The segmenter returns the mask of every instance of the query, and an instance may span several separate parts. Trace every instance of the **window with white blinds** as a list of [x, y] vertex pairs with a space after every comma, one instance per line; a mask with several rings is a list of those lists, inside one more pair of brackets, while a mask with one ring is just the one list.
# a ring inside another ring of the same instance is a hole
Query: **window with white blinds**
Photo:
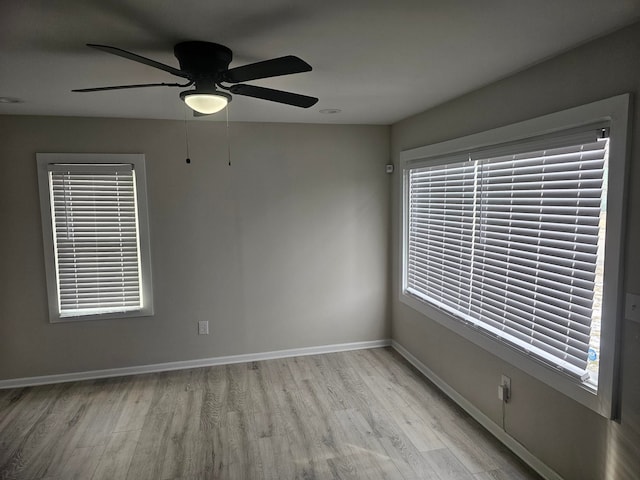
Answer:
[[[399, 298], [402, 303], [486, 351], [607, 418], [616, 418], [620, 328], [623, 315], [624, 239], [630, 95], [625, 94], [464, 137], [402, 151], [402, 218]], [[455, 361], [462, 352], [446, 352], [446, 361]], [[398, 309], [399, 321], [403, 321], [404, 310]], [[459, 368], [476, 368], [459, 362]]]
[[[150, 293], [148, 266], [143, 264], [149, 259], [143, 250], [146, 243], [141, 225], [145, 225], [146, 221], [141, 221], [140, 211], [138, 171], [133, 163], [110, 163], [82, 162], [82, 158], [74, 157], [77, 162], [47, 162], [41, 166], [46, 172], [48, 191], [48, 211], [53, 267], [54, 287], [49, 290], [55, 292], [55, 319], [68, 320], [83, 318], [102, 318], [106, 316], [127, 316], [149, 314], [150, 299], [145, 297]], [[101, 160], [90, 156], [84, 160]]]
[[597, 362], [588, 359], [598, 355], [606, 218], [608, 138], [595, 138], [603, 129], [593, 129], [592, 133], [555, 138], [548, 143], [561, 146], [527, 151], [527, 145], [506, 147], [513, 153], [502, 154], [506, 148], [471, 153], [468, 160], [409, 169], [408, 174], [408, 213], [406, 275], [406, 291], [436, 305], [462, 320], [581, 381], [597, 382]]
[[57, 278], [59, 310], [62, 317], [134, 310], [139, 309], [142, 304], [139, 251], [134, 172], [130, 165], [74, 165], [54, 164], [49, 166], [49, 176]]

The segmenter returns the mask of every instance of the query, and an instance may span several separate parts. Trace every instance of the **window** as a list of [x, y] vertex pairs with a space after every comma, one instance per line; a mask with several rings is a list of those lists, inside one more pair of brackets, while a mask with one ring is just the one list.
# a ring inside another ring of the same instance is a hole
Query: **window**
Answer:
[[620, 274], [627, 110], [628, 98], [624, 96], [451, 142], [404, 152], [404, 242], [402, 300], [492, 351], [606, 416], [612, 416]]
[[144, 155], [60, 154], [37, 154], [50, 316], [51, 322], [151, 315], [153, 311], [144, 161]]

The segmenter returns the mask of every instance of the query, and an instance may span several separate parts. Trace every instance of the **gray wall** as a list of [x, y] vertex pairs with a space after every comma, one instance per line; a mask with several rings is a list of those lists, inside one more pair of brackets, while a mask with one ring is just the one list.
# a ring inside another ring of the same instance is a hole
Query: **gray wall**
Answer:
[[[389, 338], [388, 200], [391, 177], [384, 173], [389, 151], [389, 127], [232, 123], [231, 128], [232, 167], [227, 165], [226, 127], [222, 122], [189, 121], [192, 164], [186, 165], [184, 122], [141, 120], [4, 116], [0, 118], [0, 217], [3, 226], [0, 238], [0, 379], [61, 373]], [[35, 152], [146, 153], [155, 307], [154, 317], [56, 324], [48, 323], [41, 229], [35, 158]], [[210, 336], [197, 336], [197, 321], [210, 321]]]
[[[502, 373], [512, 377], [513, 399], [506, 407], [505, 418], [506, 431], [539, 458], [567, 479], [637, 479], [640, 475], [640, 324], [627, 321], [623, 323], [622, 368], [622, 415], [620, 423], [608, 421], [428, 319], [398, 301], [400, 204], [401, 177], [395, 174], [392, 197], [393, 265], [392, 336], [445, 381], [499, 425], [502, 421], [501, 403], [497, 397], [497, 386]], [[638, 100], [640, 81], [640, 23], [598, 40], [469, 94], [396, 124], [392, 128], [392, 154], [397, 165], [400, 150], [434, 143], [494, 128], [627, 92], [635, 94], [635, 114], [633, 119], [626, 263], [626, 291], [640, 294], [640, 258], [637, 247], [640, 242], [640, 227], [635, 220], [640, 214], [640, 121]]]

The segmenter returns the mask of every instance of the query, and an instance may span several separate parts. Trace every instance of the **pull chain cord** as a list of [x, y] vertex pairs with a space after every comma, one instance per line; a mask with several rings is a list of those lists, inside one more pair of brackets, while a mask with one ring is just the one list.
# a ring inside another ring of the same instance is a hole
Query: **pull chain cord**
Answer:
[[227, 138], [228, 156], [228, 165], [231, 166], [231, 148], [230, 143], [229, 122], [229, 104], [227, 104], [226, 111], [226, 134]]
[[189, 164], [191, 163], [190, 155], [189, 150], [189, 140], [187, 124], [187, 110], [185, 107], [184, 114], [184, 128], [185, 134], [186, 156], [186, 163]]

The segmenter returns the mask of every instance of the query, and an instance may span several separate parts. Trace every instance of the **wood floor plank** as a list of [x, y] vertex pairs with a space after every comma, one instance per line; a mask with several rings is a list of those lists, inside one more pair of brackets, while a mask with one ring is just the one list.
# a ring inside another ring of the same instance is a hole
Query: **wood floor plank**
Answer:
[[247, 406], [250, 411], [256, 413], [266, 413], [268, 414], [273, 412], [273, 397], [270, 391], [272, 387], [267, 376], [265, 374], [265, 362], [252, 362], [249, 366], [247, 374]]
[[260, 457], [260, 461], [262, 468], [262, 474], [261, 478], [265, 480], [276, 480], [292, 478], [292, 471], [286, 468], [288, 463], [276, 455], [273, 436], [263, 437], [258, 439], [257, 444]]
[[46, 474], [55, 477], [63, 478], [70, 473], [62, 472], [69, 462], [91, 452], [93, 459], [101, 449], [92, 447], [105, 447], [117, 422], [119, 413], [126, 399], [126, 393], [131, 389], [132, 383], [122, 378], [112, 378], [79, 383], [72, 388], [74, 395], [73, 409], [68, 413], [67, 420], [58, 433], [57, 441], [47, 449], [46, 455], [40, 455], [40, 462], [48, 462]]
[[360, 465], [357, 469], [361, 475], [360, 478], [398, 478], [401, 474], [398, 468], [388, 455], [384, 448], [370, 426], [358, 410], [344, 410], [336, 412], [336, 416], [345, 434], [344, 439], [346, 443], [345, 447], [353, 452], [353, 456], [358, 459], [358, 464], [365, 466], [364, 472]]
[[423, 456], [431, 466], [440, 480], [474, 480], [471, 474], [449, 449], [443, 448], [444, 449], [434, 450], [428, 452], [424, 452]]
[[[280, 419], [284, 419], [285, 434], [289, 439], [296, 438], [294, 447], [290, 449], [295, 458], [305, 457], [314, 460], [307, 465], [303, 462], [297, 461], [294, 466], [294, 470], [302, 468], [301, 473], [312, 473], [319, 478], [331, 478], [330, 465], [328, 461], [342, 454], [341, 446], [338, 444], [331, 419], [335, 413], [327, 396], [327, 390], [323, 385], [322, 378], [315, 378], [314, 382], [310, 376], [313, 362], [307, 356], [292, 364], [292, 359], [285, 359], [280, 365], [278, 370], [271, 373], [279, 379], [276, 383], [282, 385], [282, 389], [276, 392], [276, 396], [279, 400]], [[302, 378], [297, 377], [297, 371], [306, 371]], [[288, 419], [296, 419], [293, 424]]]
[[265, 476], [264, 479], [283, 480], [291, 480], [296, 478], [296, 459], [292, 456], [290, 442], [286, 436], [276, 435], [259, 439], [259, 448]]
[[[325, 416], [332, 411], [331, 403], [327, 397], [327, 391], [323, 382], [319, 382], [318, 379], [311, 376], [312, 365], [306, 356], [301, 358], [286, 359], [285, 363], [288, 368], [283, 373], [283, 379], [290, 390], [296, 392], [296, 397], [301, 408], [310, 415], [321, 416]], [[303, 372], [300, 377], [299, 372]]]
[[395, 389], [392, 384], [388, 384], [383, 378], [371, 376], [362, 376], [364, 383], [368, 385], [371, 390], [378, 392], [377, 399], [391, 419], [393, 419], [417, 450], [423, 452], [437, 449], [444, 448], [444, 444], [423, 417], [418, 414], [406, 403], [402, 397], [397, 394]]
[[225, 366], [229, 389], [227, 399], [227, 411], [241, 411], [245, 409], [247, 400], [248, 390], [248, 364], [233, 364]]
[[203, 377], [203, 399], [200, 411], [200, 433], [201, 451], [205, 461], [204, 478], [223, 479], [228, 477], [228, 467], [227, 456], [228, 442], [225, 441], [226, 435], [227, 404], [228, 386], [226, 371], [224, 367], [207, 368]]
[[520, 459], [511, 453], [507, 447], [501, 443], [477, 422], [470, 418], [460, 417], [455, 420], [461, 428], [467, 432], [472, 441], [490, 457], [493, 463], [500, 467], [496, 470], [504, 473], [514, 480], [519, 480], [527, 477], [530, 468]]
[[127, 431], [114, 432], [105, 447], [104, 452], [94, 472], [93, 477], [86, 477], [92, 480], [102, 480], [121, 479], [126, 477], [137, 443], [141, 430], [125, 430]]
[[268, 437], [276, 435], [283, 435], [284, 431], [282, 427], [283, 423], [281, 416], [281, 411], [277, 406], [277, 395], [273, 390], [277, 387], [277, 383], [271, 381], [268, 362], [252, 362], [248, 371], [248, 391], [247, 410], [252, 416], [252, 424], [255, 430], [255, 435], [259, 438]]
[[328, 419], [334, 412], [322, 389], [322, 382], [312, 381], [306, 374], [301, 378], [297, 378], [297, 371], [306, 371], [310, 375], [311, 364], [304, 359], [294, 362], [290, 359], [285, 359], [280, 377], [284, 386], [284, 391], [289, 401], [289, 408], [294, 409], [301, 420], [298, 425], [308, 443], [308, 454], [314, 458], [326, 459], [339, 454], [336, 444], [332, 427]]
[[322, 384], [326, 395], [326, 399], [331, 405], [331, 410], [342, 410], [350, 408], [349, 396], [341, 386], [342, 382], [337, 373], [327, 362], [327, 356], [321, 355], [309, 357], [310, 363], [310, 367], [315, 375], [316, 381]]
[[106, 446], [102, 444], [94, 446], [76, 448], [65, 464], [55, 478], [71, 480], [84, 480], [92, 478], [98, 465], [103, 457], [104, 451]]
[[378, 400], [378, 396], [371, 391], [364, 383], [362, 379], [353, 368], [346, 366], [339, 356], [337, 355], [327, 356], [327, 360], [334, 370], [339, 378], [342, 391], [344, 397], [353, 408], [359, 410], [378, 437], [386, 437], [395, 438], [401, 436], [406, 438], [399, 427], [394, 420], [389, 417], [386, 411]]
[[404, 479], [439, 480], [432, 467], [426, 461], [419, 451], [417, 451], [413, 445], [401, 436], [395, 437], [384, 437], [379, 440], [385, 451], [401, 474]]
[[[487, 442], [487, 438], [480, 439], [472, 426], [478, 424], [465, 413], [459, 411], [456, 415], [452, 415], [445, 399], [443, 399], [418, 377], [414, 375], [410, 368], [394, 362], [388, 362], [377, 366], [382, 370], [389, 368], [391, 381], [397, 383], [393, 388], [381, 390], [388, 394], [392, 392], [408, 401], [408, 410], [398, 410], [394, 412], [390, 409], [392, 415], [400, 415], [406, 417], [408, 423], [398, 422], [409, 428], [405, 432], [415, 442], [425, 442], [418, 445], [418, 449], [425, 451], [446, 446], [451, 449], [469, 470], [475, 473], [500, 468], [494, 460], [481, 446]], [[411, 402], [411, 397], [429, 399], [429, 403], [417, 402]], [[424, 435], [420, 435], [420, 423], [424, 425]], [[373, 358], [378, 358], [379, 352], [374, 352]], [[410, 374], [403, 376], [402, 370]], [[439, 413], [448, 408], [446, 413]], [[414, 425], [419, 428], [414, 429]]]
[[299, 357], [292, 357], [287, 359], [287, 364], [292, 373], [297, 380], [314, 380], [316, 376], [313, 371], [313, 361], [312, 363], [313, 356], [303, 356]]
[[200, 417], [201, 423], [201, 427], [207, 431], [211, 431], [221, 426], [226, 418], [226, 410], [228, 390], [228, 383], [226, 374], [226, 370], [222, 367], [208, 369], [204, 378], [204, 394]]
[[[342, 354], [331, 355], [327, 360], [333, 367], [343, 382], [344, 388], [351, 393], [350, 401], [360, 410], [378, 434], [392, 439], [396, 445], [402, 446], [402, 450], [397, 452], [405, 456], [403, 460], [408, 461], [415, 473], [421, 477], [427, 477], [432, 475], [431, 467], [425, 463], [416, 445], [409, 439], [403, 430], [379, 403], [379, 398], [367, 395], [365, 388], [361, 385], [352, 368], [344, 367], [345, 362], [340, 358]], [[408, 384], [411, 388], [406, 398], [410, 401], [414, 397], [420, 395], [421, 400], [430, 398], [429, 392], [425, 388], [425, 384], [418, 378], [404, 374], [409, 373], [413, 374], [412, 370], [405, 370], [400, 366], [393, 364], [389, 370], [392, 380], [396, 383], [395, 388], [402, 390]], [[434, 433], [428, 429], [425, 439], [431, 438], [431, 445], [427, 446], [419, 443], [419, 447], [429, 450], [432, 445], [438, 445], [442, 442], [434, 438]]]
[[436, 433], [449, 450], [460, 460], [471, 473], [477, 473], [499, 469], [500, 466], [489, 452], [490, 449], [483, 448], [484, 442], [470, 426], [475, 421], [467, 417], [467, 422], [462, 424], [453, 420], [446, 420], [442, 422]]
[[211, 430], [207, 430], [201, 429], [202, 432], [201, 445], [205, 461], [205, 468], [203, 472], [203, 478], [218, 480], [219, 479], [225, 479], [229, 477], [228, 473], [229, 467], [228, 460], [228, 442], [226, 438], [226, 420], [219, 423], [219, 427]]
[[[397, 382], [397, 388], [392, 389], [408, 401], [410, 411], [418, 415], [435, 434], [442, 444], [451, 450], [470, 472], [474, 473], [498, 469], [500, 465], [482, 446], [491, 441], [496, 441], [486, 431], [482, 430], [487, 436], [480, 438], [478, 432], [474, 428], [477, 423], [455, 405], [450, 405], [450, 401], [441, 397], [440, 393], [428, 382], [418, 376], [411, 367], [401, 362], [387, 362], [383, 363], [379, 360], [382, 353], [379, 349], [372, 352], [372, 357], [378, 360], [379, 369], [389, 369], [392, 381]], [[422, 439], [427, 440], [430, 435], [425, 435]]]
[[393, 351], [384, 348], [273, 360], [3, 391], [0, 395], [0, 480], [130, 479], [135, 480], [265, 479], [276, 480], [312, 479], [485, 480], [532, 480], [540, 478]]
[[99, 445], [106, 445], [118, 421], [118, 416], [126, 402], [126, 395], [133, 385], [125, 377], [98, 380], [94, 382], [95, 394], [90, 394], [90, 400], [87, 404], [87, 408], [80, 423], [83, 428], [79, 428], [80, 435], [77, 440], [77, 447], [89, 447]]
[[47, 410], [65, 387], [61, 385], [33, 388], [25, 388], [13, 390], [7, 397], [7, 401], [0, 412], [0, 465], [0, 478], [11, 477], [17, 471], [21, 470], [23, 462], [28, 460], [28, 455], [25, 454], [24, 449], [28, 436], [38, 434], [35, 425], [47, 415]]
[[147, 413], [150, 407], [153, 396], [157, 385], [158, 379], [158, 375], [140, 375], [132, 378], [132, 385], [127, 397], [127, 400], [123, 406], [113, 431], [115, 432], [136, 431], [141, 431]]
[[493, 471], [477, 473], [473, 477], [474, 480], [512, 480], [518, 478], [509, 475], [501, 470], [493, 470]]
[[[16, 413], [19, 409], [20, 401], [24, 402], [27, 401], [25, 397], [30, 394], [35, 395], [33, 394], [39, 390], [27, 387], [23, 388], [1, 390], [2, 396], [0, 399], [0, 429], [4, 429], [7, 428], [7, 424], [15, 417]], [[46, 396], [42, 400], [48, 400]]]
[[184, 387], [175, 381], [175, 372], [164, 372], [159, 375], [158, 387], [156, 390], [142, 428], [126, 478], [133, 480], [141, 480], [145, 479], [154, 480], [161, 478], [163, 464], [161, 460], [165, 458], [168, 447], [170, 430], [175, 409], [177, 396], [179, 389]]
[[[83, 401], [72, 383], [58, 385], [55, 389], [48, 390], [50, 400], [35, 423], [24, 434], [20, 443], [12, 454], [12, 458], [8, 460], [7, 465], [12, 465], [13, 473], [7, 473], [11, 470], [2, 468], [1, 478], [14, 476], [18, 478], [38, 478], [56, 473], [51, 467], [59, 467], [64, 463], [60, 461], [59, 452], [64, 449], [70, 436], [68, 425], [74, 421], [76, 411], [81, 407], [78, 402]], [[69, 455], [74, 451], [75, 445], [69, 448]]]
[[396, 352], [389, 348], [371, 349], [371, 361], [376, 362], [379, 367], [379, 371], [384, 372], [394, 386], [397, 393], [406, 400], [410, 407], [420, 413], [428, 424], [444, 419], [453, 418], [464, 412], [431, 382], [406, 361]]
[[320, 474], [315, 470], [328, 468], [323, 459], [316, 463], [312, 454], [314, 439], [311, 432], [305, 426], [307, 417], [304, 411], [295, 383], [291, 381], [290, 374], [285, 361], [281, 360], [266, 362], [266, 368], [274, 387], [272, 391], [274, 400], [274, 408], [278, 411], [278, 416], [282, 421], [281, 427], [284, 433], [281, 438], [286, 438], [289, 445], [289, 458], [292, 458], [293, 478], [315, 478]]
[[176, 478], [200, 475], [205, 467], [200, 442], [198, 442], [200, 427], [200, 418], [198, 414], [202, 406], [203, 390], [190, 388], [188, 382], [184, 388], [177, 393], [176, 407], [173, 413], [172, 422], [168, 433], [169, 437], [163, 461], [162, 478]]

